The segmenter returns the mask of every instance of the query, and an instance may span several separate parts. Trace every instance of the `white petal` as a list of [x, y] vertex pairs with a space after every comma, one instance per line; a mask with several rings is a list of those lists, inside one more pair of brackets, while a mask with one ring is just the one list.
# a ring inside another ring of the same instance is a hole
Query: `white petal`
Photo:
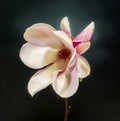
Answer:
[[55, 32], [55, 29], [51, 26], [47, 24], [41, 23], [37, 23], [39, 24], [35, 24], [28, 28], [26, 30], [24, 34], [24, 39], [29, 42], [37, 45], [44, 46], [49, 46], [54, 48], [58, 48], [62, 46], [63, 45], [61, 41], [57, 39], [55, 35], [54, 35], [52, 31], [54, 30]]
[[74, 49], [74, 52], [73, 50], [72, 55], [68, 63], [66, 70], [67, 71], [75, 65], [76, 61], [76, 49]]
[[54, 62], [58, 59], [57, 54], [57, 50], [49, 47], [41, 47], [33, 44], [27, 43], [23, 45], [20, 51], [20, 57], [24, 64], [31, 68], [38, 69], [39, 69]]
[[84, 78], [90, 74], [90, 66], [86, 59], [84, 57], [80, 56], [77, 58], [77, 60], [76, 64], [78, 76], [81, 78]]
[[82, 43], [77, 46], [76, 49], [77, 54], [82, 54], [88, 50], [90, 46], [90, 42], [85, 42], [87, 43]]
[[67, 36], [71, 36], [71, 32], [69, 22], [68, 17], [64, 17], [61, 21], [61, 25], [60, 26], [62, 31], [63, 31], [67, 34], [69, 35]]
[[44, 69], [40, 70], [32, 76], [28, 84], [28, 90], [31, 95], [32, 96], [43, 89], [50, 85], [56, 78], [57, 75], [59, 71], [62, 71], [61, 65], [59, 65], [60, 63], [58, 60], [57, 62]]
[[66, 47], [70, 49], [71, 50], [75, 49], [73, 47], [72, 40], [68, 37], [66, 33], [62, 31], [53, 31], [54, 35], [57, 35], [55, 36], [59, 38], [57, 39], [60, 39]]
[[64, 92], [68, 86], [68, 81], [65, 75], [65, 73], [60, 72], [58, 75], [56, 81], [55, 79], [55, 83], [54, 81], [53, 84], [55, 88], [54, 87], [55, 90], [55, 92], [56, 90], [58, 94], [60, 94]]
[[77, 74], [75, 67], [72, 71], [68, 72], [64, 73], [66, 72], [64, 72], [57, 76], [56, 80], [54, 81], [52, 85], [53, 87], [53, 88], [57, 94], [63, 98], [67, 98], [70, 97], [75, 94], [78, 88], [79, 84], [79, 83], [78, 79]]

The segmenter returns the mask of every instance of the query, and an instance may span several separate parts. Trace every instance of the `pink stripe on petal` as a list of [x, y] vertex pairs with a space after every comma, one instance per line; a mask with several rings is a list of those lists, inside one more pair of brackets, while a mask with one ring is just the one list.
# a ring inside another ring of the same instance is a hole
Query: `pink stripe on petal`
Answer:
[[67, 66], [66, 71], [67, 71], [74, 67], [76, 62], [76, 48], [72, 53], [71, 57]]

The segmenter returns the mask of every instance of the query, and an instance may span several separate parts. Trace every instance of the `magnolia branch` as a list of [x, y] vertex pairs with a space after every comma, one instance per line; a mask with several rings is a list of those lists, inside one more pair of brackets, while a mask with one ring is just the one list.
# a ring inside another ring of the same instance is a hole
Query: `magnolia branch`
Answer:
[[69, 99], [65, 98], [65, 112], [64, 121], [68, 121], [68, 117], [71, 106], [69, 106], [68, 100]]

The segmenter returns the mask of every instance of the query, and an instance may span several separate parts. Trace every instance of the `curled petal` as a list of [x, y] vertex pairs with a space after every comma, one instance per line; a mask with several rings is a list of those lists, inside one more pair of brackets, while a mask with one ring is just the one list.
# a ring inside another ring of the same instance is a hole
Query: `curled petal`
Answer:
[[[31, 78], [28, 84], [28, 91], [31, 94], [32, 97], [35, 94], [48, 86], [56, 79], [57, 76], [58, 75], [59, 71], [62, 71], [63, 68], [61, 66], [60, 64], [61, 64], [61, 62], [60, 61], [57, 61], [57, 62], [49, 66], [47, 68], [40, 70], [34, 74]], [[62, 63], [64, 65], [64, 63]]]
[[30, 43], [31, 43], [41, 46], [49, 46], [54, 48], [58, 48], [62, 46], [63, 45], [61, 41], [59, 41], [53, 33], [52, 31], [54, 30], [55, 32], [55, 29], [51, 26], [47, 24], [39, 23], [40, 24], [35, 24], [28, 28], [26, 30], [24, 34], [24, 36], [25, 40], [29, 42]]
[[61, 31], [53, 31], [54, 35], [56, 35], [56, 37], [62, 41], [66, 47], [70, 49], [71, 50], [73, 50], [73, 46], [72, 41], [67, 35], [65, 32]]
[[77, 54], [82, 54], [88, 50], [90, 46], [90, 42], [85, 42], [87, 43], [82, 43], [77, 46], [76, 49]]
[[40, 70], [32, 76], [30, 80], [29, 79], [28, 87], [28, 91], [31, 95], [32, 96], [33, 96], [38, 92], [50, 85], [52, 82], [52, 80], [53, 82], [56, 77], [57, 73], [57, 71], [55, 72], [51, 71], [50, 68], [51, 67], [47, 68], [46, 70], [46, 68], [42, 70]]
[[54, 88], [58, 94], [60, 94], [64, 92], [68, 86], [68, 82], [69, 83], [66, 77], [64, 72], [62, 73], [61, 71], [58, 75], [56, 80], [55, 81], [54, 83], [53, 81], [53, 87], [56, 87]]
[[93, 22], [91, 22], [80, 34], [76, 36], [76, 37], [73, 41], [73, 42], [80, 43], [89, 42], [93, 34], [94, 30], [95, 23]]
[[63, 98], [67, 98], [70, 97], [75, 94], [78, 88], [79, 84], [78, 78], [77, 75], [76, 69], [75, 67], [72, 71], [71, 69], [71, 72], [67, 71], [69, 72], [64, 72], [57, 76], [56, 80], [52, 83], [53, 88], [57, 94]]
[[61, 30], [65, 32], [70, 38], [71, 36], [71, 31], [69, 23], [68, 17], [64, 17], [61, 21], [61, 25], [59, 26], [61, 26]]
[[86, 59], [84, 57], [80, 56], [77, 58], [76, 65], [77, 69], [78, 77], [83, 78], [84, 78], [90, 74], [90, 66]]
[[41, 47], [33, 44], [27, 43], [23, 45], [20, 51], [20, 57], [24, 64], [31, 68], [38, 69], [39, 69], [52, 63], [56, 61], [58, 57], [57, 56], [57, 50], [49, 47]]

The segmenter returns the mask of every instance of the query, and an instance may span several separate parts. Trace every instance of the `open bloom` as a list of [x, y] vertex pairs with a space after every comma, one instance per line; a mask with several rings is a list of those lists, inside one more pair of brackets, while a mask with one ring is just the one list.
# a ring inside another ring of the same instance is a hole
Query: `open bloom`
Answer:
[[84, 57], [80, 56], [90, 47], [90, 40], [92, 36], [94, 29], [94, 22], [92, 22], [79, 34], [75, 37], [72, 36], [69, 24], [68, 18], [66, 17], [61, 20], [61, 22], [60, 26], [61, 30], [57, 30], [48, 24], [42, 23], [35, 24], [28, 28], [26, 30], [24, 34], [24, 38], [26, 42], [22, 47], [20, 51], [20, 57], [24, 64], [31, 68], [35, 69], [39, 69], [31, 78], [29, 81], [28, 86], [28, 90], [29, 92], [32, 96], [41, 90], [45, 88], [51, 84], [53, 88], [58, 95], [64, 98], [66, 98], [72, 96], [77, 90], [79, 85], [79, 81], [78, 78], [84, 78], [90, 74], [90, 67], [87, 61]]

